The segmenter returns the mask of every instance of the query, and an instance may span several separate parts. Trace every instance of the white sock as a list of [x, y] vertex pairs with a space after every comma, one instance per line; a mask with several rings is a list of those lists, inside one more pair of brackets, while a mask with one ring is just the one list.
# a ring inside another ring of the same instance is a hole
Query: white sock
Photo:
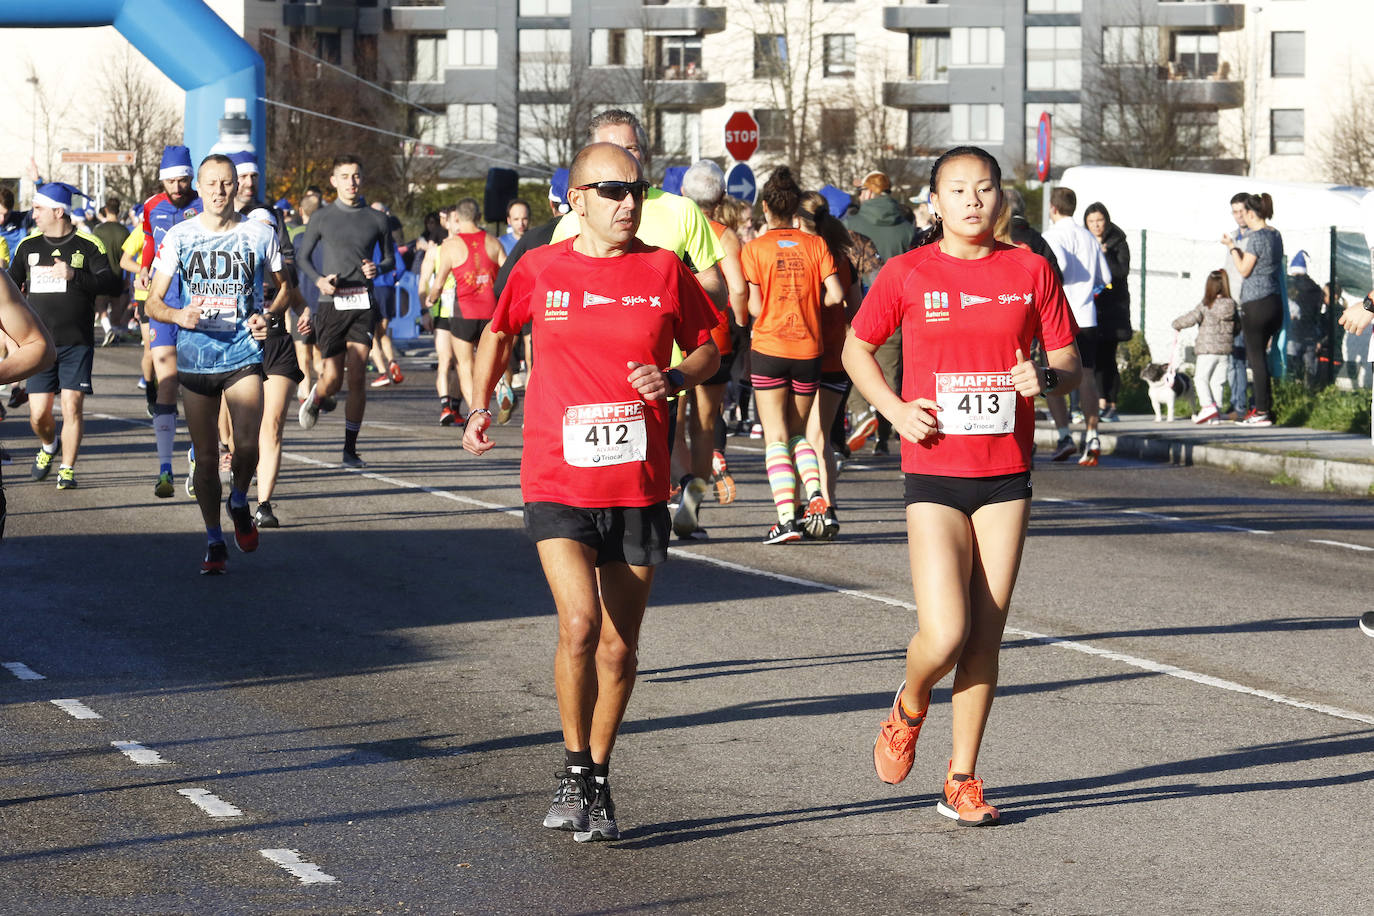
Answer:
[[155, 414], [154, 423], [158, 459], [160, 465], [170, 465], [175, 443], [175, 414]]
[[56, 439], [52, 443], [42, 444], [42, 450], [50, 455], [56, 454], [58, 447], [58, 443]]

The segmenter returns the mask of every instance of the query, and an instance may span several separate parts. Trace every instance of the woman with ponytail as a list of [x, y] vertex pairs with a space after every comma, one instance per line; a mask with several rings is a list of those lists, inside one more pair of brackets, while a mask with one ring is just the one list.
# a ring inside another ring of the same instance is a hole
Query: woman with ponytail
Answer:
[[1284, 311], [1280, 274], [1283, 262], [1283, 242], [1280, 234], [1266, 223], [1274, 215], [1272, 198], [1266, 194], [1246, 196], [1243, 206], [1243, 216], [1246, 224], [1245, 249], [1240, 248], [1229, 234], [1223, 236], [1222, 241], [1242, 279], [1240, 292], [1241, 308], [1241, 326], [1244, 337], [1246, 358], [1253, 381], [1255, 407], [1236, 422], [1246, 425], [1267, 427], [1273, 425], [1271, 384], [1267, 360], [1268, 347], [1282, 328]]
[[[997, 685], [998, 655], [1026, 536], [1031, 502], [1030, 463], [1035, 396], [1075, 390], [1081, 377], [1074, 318], [1049, 263], [1036, 254], [995, 240], [995, 224], [1004, 202], [997, 159], [978, 147], [957, 147], [935, 162], [929, 183], [939, 219], [924, 245], [885, 264], [854, 319], [842, 360], [855, 385], [901, 434], [908, 542], [919, 629], [907, 649], [905, 675], [874, 745], [874, 767], [883, 782], [900, 783], [913, 767], [915, 742], [928, 713], [933, 686], [953, 670], [951, 755], [937, 811], [965, 826], [997, 825], [999, 812], [983, 798], [983, 781], [975, 775], [982, 738]], [[902, 333], [904, 379], [900, 395], [887, 386], [873, 354], [899, 327]], [[1042, 340], [1049, 366], [1038, 366], [1026, 357], [1034, 338]]]
[[[760, 199], [768, 230], [743, 248], [742, 261], [749, 288], [749, 313], [754, 319], [750, 358], [752, 387], [766, 445], [766, 470], [779, 518], [762, 541], [773, 545], [801, 539], [804, 530], [814, 537], [824, 534], [827, 503], [822, 493], [819, 459], [804, 433], [821, 377], [822, 337], [821, 308], [840, 308], [845, 296], [833, 257], [822, 239], [794, 228], [802, 192], [788, 167], [776, 168], [763, 187]], [[805, 517], [800, 525], [797, 518], [798, 477], [801, 484]]]

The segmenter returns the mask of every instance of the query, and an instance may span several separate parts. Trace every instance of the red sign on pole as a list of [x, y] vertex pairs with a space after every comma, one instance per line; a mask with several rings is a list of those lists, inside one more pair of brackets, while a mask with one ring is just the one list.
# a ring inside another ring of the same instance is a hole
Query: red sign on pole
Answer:
[[1042, 112], [1037, 129], [1037, 151], [1036, 155], [1037, 167], [1037, 177], [1043, 182], [1049, 178], [1051, 166], [1051, 118], [1049, 112]]
[[751, 113], [744, 111], [736, 111], [726, 120], [724, 133], [726, 150], [735, 161], [745, 162], [757, 151], [759, 140], [759, 125]]

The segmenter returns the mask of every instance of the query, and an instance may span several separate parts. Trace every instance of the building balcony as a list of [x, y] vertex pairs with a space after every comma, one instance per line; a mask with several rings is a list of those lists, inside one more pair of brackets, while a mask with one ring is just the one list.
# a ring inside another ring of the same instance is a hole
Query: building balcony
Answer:
[[950, 25], [950, 6], [946, 4], [921, 3], [913, 5], [888, 6], [883, 9], [883, 25], [886, 30], [906, 32], [949, 29]]
[[1220, 63], [1215, 72], [1205, 76], [1193, 73], [1187, 66], [1180, 66], [1178, 62], [1170, 62], [1159, 72], [1168, 98], [1175, 103], [1190, 107], [1226, 109], [1240, 108], [1245, 100], [1245, 87], [1243, 82], [1232, 78], [1228, 61]]
[[724, 31], [726, 24], [726, 10], [722, 7], [705, 5], [691, 2], [666, 2], [662, 0], [645, 0], [641, 15], [643, 28], [648, 31], [691, 31], [701, 33], [712, 33]]
[[448, 28], [446, 9], [442, 3], [432, 4], [424, 4], [416, 0], [405, 0], [406, 5], [389, 7], [386, 11], [389, 22], [388, 28], [400, 31], [413, 31], [430, 32], [443, 31]]
[[294, 2], [284, 4], [282, 8], [282, 21], [284, 26], [294, 28], [331, 29], [356, 29], [358, 24], [359, 11], [355, 2], [318, 2], [310, 3]]
[[645, 91], [656, 107], [671, 109], [702, 109], [722, 107], [726, 101], [726, 85], [722, 82], [707, 81], [703, 78], [682, 78], [675, 75], [672, 67], [646, 82]]
[[1238, 30], [1245, 26], [1245, 5], [1241, 3], [1209, 2], [1209, 0], [1160, 0], [1157, 5], [1157, 24], [1161, 27], [1170, 28]]
[[950, 104], [951, 91], [949, 82], [919, 82], [907, 80], [884, 82], [883, 87], [883, 104], [889, 107], [905, 109], [912, 109], [946, 105]]

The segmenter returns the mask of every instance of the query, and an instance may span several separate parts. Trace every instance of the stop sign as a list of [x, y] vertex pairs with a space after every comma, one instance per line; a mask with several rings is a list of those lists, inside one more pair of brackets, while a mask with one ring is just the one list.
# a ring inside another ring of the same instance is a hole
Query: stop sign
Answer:
[[727, 151], [734, 160], [741, 162], [747, 161], [757, 149], [759, 141], [759, 125], [751, 113], [744, 111], [736, 111], [730, 115], [725, 124], [724, 136]]

